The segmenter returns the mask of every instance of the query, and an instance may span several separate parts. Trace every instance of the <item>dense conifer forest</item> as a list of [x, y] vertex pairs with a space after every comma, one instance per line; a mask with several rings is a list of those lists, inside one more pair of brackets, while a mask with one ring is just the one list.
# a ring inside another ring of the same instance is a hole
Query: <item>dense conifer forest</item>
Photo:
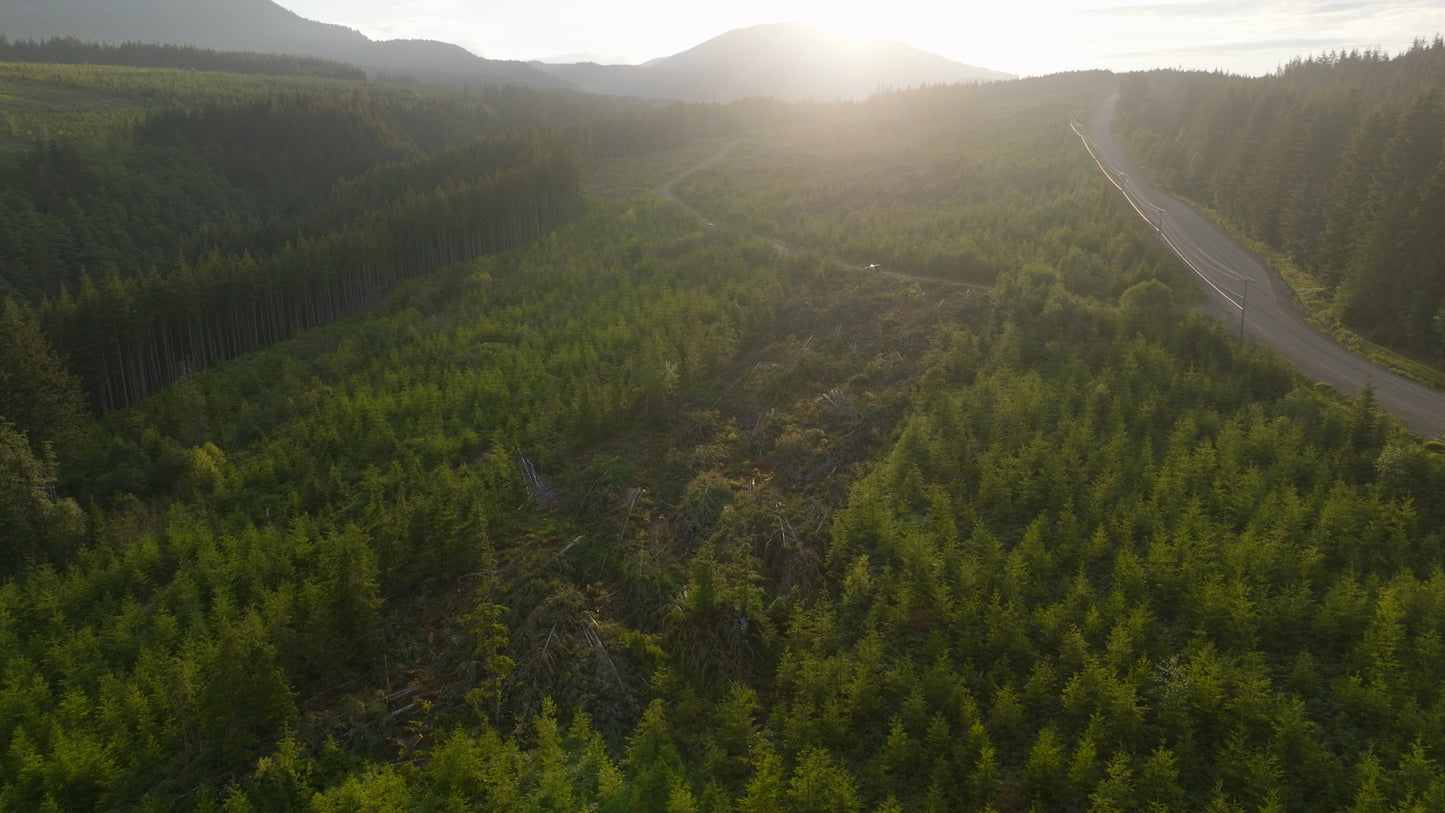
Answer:
[[167, 68], [281, 76], [312, 76], [336, 79], [365, 80], [366, 72], [353, 66], [329, 60], [308, 57], [238, 52], [220, 52], [188, 46], [128, 42], [119, 45], [84, 41], [71, 37], [55, 37], [44, 41], [24, 40], [12, 42], [0, 35], [0, 62], [111, 65], [148, 68]]
[[[0, 338], [0, 809], [274, 810], [1431, 810], [1445, 807], [1445, 448], [1404, 433], [1370, 398], [1341, 399], [1201, 314], [1193, 280], [1099, 172], [1068, 126], [1122, 86], [1137, 148], [1169, 155], [1155, 128], [1170, 82], [1225, 82], [1216, 77], [1082, 73], [990, 85], [887, 92], [855, 104], [643, 106], [506, 89], [464, 94], [334, 79], [23, 64], [0, 66], [10, 136], [0, 157], [0, 270], [7, 286]], [[1273, 81], [1295, 76], [1337, 69], [1300, 63]], [[1406, 57], [1369, 68], [1411, 75]]]
[[575, 217], [580, 210], [579, 180], [583, 162], [676, 144], [699, 135], [730, 132], [759, 105], [601, 109], [597, 103], [508, 88], [474, 95], [307, 79], [285, 85], [222, 73], [199, 76], [171, 71], [132, 71], [65, 66], [0, 66], [0, 82], [15, 85], [44, 125], [52, 122], [56, 93], [92, 94], [95, 105], [136, 100], [138, 109], [120, 123], [94, 122], [95, 130], [38, 139], [5, 162], [0, 224], [1, 290], [27, 302], [85, 387], [97, 412], [132, 404], [191, 370], [267, 346], [296, 332], [357, 311], [404, 278], [525, 243]]

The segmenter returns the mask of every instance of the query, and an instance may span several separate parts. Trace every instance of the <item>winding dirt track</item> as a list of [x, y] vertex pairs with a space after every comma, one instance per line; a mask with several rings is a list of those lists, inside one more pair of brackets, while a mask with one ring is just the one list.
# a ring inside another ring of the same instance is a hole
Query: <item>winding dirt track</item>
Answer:
[[[673, 190], [674, 185], [683, 179], [723, 158], [742, 141], [738, 139], [726, 144], [715, 154], [697, 164], [682, 171], [659, 186], [657, 191], [665, 198], [688, 211], [699, 219], [711, 226], [712, 222], [692, 206], [678, 197]], [[982, 291], [990, 290], [990, 286], [933, 277], [919, 276], [873, 266], [837, 261], [842, 267], [859, 271], [869, 271], [884, 276], [901, 280], [925, 283], [935, 283]], [[768, 240], [780, 254], [788, 255], [793, 253], [792, 247], [777, 238]]]
[[670, 178], [658, 187], [658, 191], [662, 196], [690, 212], [699, 219], [706, 222], [706, 218], [693, 207], [675, 195], [673, 188], [677, 182], [723, 158], [740, 143], [741, 138], [728, 143], [715, 154], [695, 165], [684, 170]]
[[1306, 375], [1352, 395], [1371, 382], [1379, 407], [1399, 418], [1408, 430], [1423, 436], [1445, 434], [1445, 394], [1432, 390], [1360, 358], [1308, 323], [1293, 303], [1289, 288], [1257, 257], [1215, 227], [1193, 207], [1154, 188], [1114, 142], [1111, 130], [1117, 95], [1106, 99], [1096, 111], [1087, 134], [1076, 124], [1075, 129], [1103, 171], [1134, 208], [1189, 267], [1206, 291], [1206, 310], [1255, 343], [1275, 351]]

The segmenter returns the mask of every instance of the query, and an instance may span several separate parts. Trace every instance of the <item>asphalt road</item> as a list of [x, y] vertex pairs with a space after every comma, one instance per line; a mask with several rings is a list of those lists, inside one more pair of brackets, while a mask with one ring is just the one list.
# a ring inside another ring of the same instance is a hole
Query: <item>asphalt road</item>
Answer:
[[1224, 321], [1233, 331], [1243, 330], [1244, 338], [1278, 353], [1306, 375], [1352, 395], [1368, 383], [1373, 384], [1379, 407], [1399, 418], [1407, 429], [1422, 436], [1445, 435], [1445, 395], [1416, 383], [1360, 358], [1308, 323], [1293, 302], [1290, 290], [1261, 260], [1218, 229], [1191, 206], [1154, 188], [1118, 147], [1112, 137], [1111, 128], [1117, 96], [1104, 100], [1094, 115], [1086, 137], [1082, 127], [1075, 128], [1107, 176], [1120, 189], [1138, 213], [1155, 227], [1157, 234], [1189, 265], [1207, 294], [1206, 311]]

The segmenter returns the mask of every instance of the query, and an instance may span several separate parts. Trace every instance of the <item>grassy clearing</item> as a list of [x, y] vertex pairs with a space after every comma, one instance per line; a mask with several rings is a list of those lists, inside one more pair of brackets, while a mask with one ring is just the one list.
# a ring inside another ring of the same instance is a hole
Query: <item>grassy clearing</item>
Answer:
[[5, 74], [0, 70], [0, 150], [6, 151], [24, 148], [40, 140], [55, 138], [84, 138], [106, 131], [130, 118], [140, 109], [134, 102], [95, 89], [54, 84]]

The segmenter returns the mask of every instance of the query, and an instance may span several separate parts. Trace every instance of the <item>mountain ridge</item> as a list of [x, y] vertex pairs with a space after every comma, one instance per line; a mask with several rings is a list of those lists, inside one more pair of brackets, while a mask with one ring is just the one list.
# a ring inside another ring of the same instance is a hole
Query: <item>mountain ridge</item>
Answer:
[[591, 93], [698, 102], [723, 102], [747, 96], [774, 96], [786, 101], [863, 98], [880, 88], [1006, 80], [1016, 76], [956, 62], [896, 41], [854, 39], [834, 34], [821, 28], [799, 23], [774, 23], [730, 30], [684, 51], [636, 65], [600, 65], [588, 62], [564, 64], [532, 62], [534, 66]]
[[421, 39], [373, 40], [346, 26], [309, 20], [271, 0], [0, 0], [0, 35], [12, 40], [64, 37], [114, 44], [129, 42], [182, 45], [217, 50], [284, 54], [321, 58], [355, 65], [374, 75], [401, 76], [441, 85], [481, 83], [514, 84], [554, 90], [576, 90], [601, 95], [693, 102], [725, 102], [744, 97], [774, 97], [785, 101], [861, 99], [883, 88], [995, 81], [1016, 78], [1010, 74], [959, 63], [896, 41], [851, 39], [802, 23], [764, 24], [730, 30], [681, 52], [636, 65], [601, 65], [590, 62], [564, 64], [489, 60], [455, 44]]
[[350, 63], [374, 73], [404, 75], [441, 84], [484, 82], [527, 85], [556, 89], [566, 88], [563, 82], [522, 62], [492, 60], [476, 55], [457, 45], [430, 40], [373, 40], [349, 27], [306, 19], [271, 0], [0, 0], [0, 34], [12, 40], [73, 36], [80, 39], [117, 44], [127, 42], [188, 45], [222, 51], [246, 51], [319, 57]]

